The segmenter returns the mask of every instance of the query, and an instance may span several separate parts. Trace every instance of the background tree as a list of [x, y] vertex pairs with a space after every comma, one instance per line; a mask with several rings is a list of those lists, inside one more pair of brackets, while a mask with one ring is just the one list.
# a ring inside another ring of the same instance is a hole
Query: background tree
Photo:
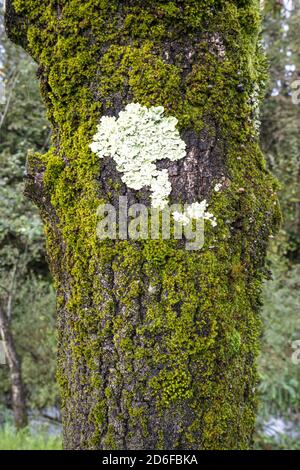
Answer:
[[1, 46], [0, 53], [2, 96], [0, 107], [0, 276], [1, 331], [7, 350], [7, 366], [0, 367], [0, 395], [1, 403], [13, 408], [16, 428], [26, 426], [28, 408], [42, 409], [56, 401], [56, 389], [54, 381], [55, 372], [54, 300], [53, 290], [50, 286], [49, 274], [46, 262], [42, 227], [37, 211], [32, 204], [23, 198], [26, 153], [28, 149], [44, 149], [48, 147], [49, 128], [43, 115], [44, 111], [36, 85], [36, 67], [22, 50], [11, 44], [4, 34], [3, 17], [0, 16], [0, 30]]
[[[53, 131], [53, 145], [47, 154], [32, 154], [28, 162], [27, 193], [39, 207], [47, 232], [47, 248], [57, 289], [59, 344], [59, 380], [63, 399], [64, 439], [66, 448], [241, 449], [250, 445], [256, 414], [256, 360], [260, 330], [261, 282], [265, 275], [264, 260], [268, 238], [278, 223], [278, 209], [274, 182], [267, 171], [258, 145], [257, 112], [261, 83], [265, 77], [264, 61], [258, 45], [260, 21], [258, 0], [165, 2], [153, 0], [142, 5], [135, 1], [67, 1], [34, 3], [28, 0], [7, 1], [6, 24], [9, 36], [24, 47], [39, 64], [41, 87]], [[191, 203], [207, 198], [218, 223], [216, 228], [206, 225], [205, 244], [201, 251], [186, 252], [181, 242], [157, 240], [131, 241], [101, 241], [96, 237], [97, 207], [103, 201], [116, 203], [119, 195], [126, 195], [130, 202], [150, 203], [150, 190], [133, 191], [124, 185], [110, 157], [102, 162], [88, 149], [101, 114], [116, 115], [129, 102], [164, 106], [167, 114], [178, 118], [180, 132], [187, 145], [187, 156], [183, 164], [163, 162], [172, 183], [171, 201]], [[216, 183], [220, 184], [220, 192], [212, 191]]]
[[[266, 283], [264, 290], [264, 307], [263, 311], [264, 331], [260, 361], [261, 382], [260, 386], [261, 398], [260, 418], [258, 422], [258, 427], [262, 433], [261, 441], [270, 448], [299, 448], [299, 410], [300, 366], [292, 361], [293, 342], [300, 339], [300, 321], [299, 296], [300, 274], [299, 255], [300, 243], [299, 234], [300, 142], [300, 105], [293, 103], [292, 94], [295, 90], [292, 85], [299, 77], [299, 36], [300, 4], [298, 0], [286, 2], [275, 13], [271, 1], [266, 3], [266, 12], [263, 27], [263, 39], [270, 67], [270, 77], [262, 110], [261, 144], [267, 159], [268, 166], [278, 178], [281, 184], [279, 195], [283, 216], [283, 224], [278, 237], [272, 242], [268, 262], [274, 278]], [[266, 440], [264, 433], [267, 421], [274, 437]], [[281, 434], [275, 430], [281, 429]]]
[[[300, 123], [300, 106], [295, 104], [292, 99], [292, 94], [295, 90], [292, 85], [299, 77], [300, 63], [299, 52], [300, 44], [298, 30], [300, 14], [300, 5], [298, 0], [286, 3], [286, 8], [282, 6], [275, 16], [272, 11], [267, 10], [264, 25], [263, 37], [270, 66], [270, 76], [268, 88], [262, 110], [261, 144], [267, 159], [268, 165], [273, 172], [281, 182], [281, 203], [285, 221], [284, 227], [286, 242], [285, 248], [288, 258], [294, 262], [299, 262], [300, 230], [300, 208], [299, 204], [300, 198], [299, 176], [300, 172], [300, 142], [299, 137]], [[272, 2], [266, 3], [271, 6]]]

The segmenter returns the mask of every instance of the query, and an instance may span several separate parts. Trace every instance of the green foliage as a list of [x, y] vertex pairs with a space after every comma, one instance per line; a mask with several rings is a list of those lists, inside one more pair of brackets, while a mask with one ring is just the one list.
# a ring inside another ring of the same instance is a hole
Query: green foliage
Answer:
[[[50, 405], [58, 404], [57, 392], [57, 388], [55, 380], [55, 362], [56, 350], [54, 317], [55, 299], [54, 293], [49, 284], [49, 282], [37, 277], [32, 276], [22, 283], [14, 299], [14, 308], [12, 321], [11, 325], [16, 345], [17, 351], [22, 361], [22, 366], [23, 380], [26, 388], [27, 402], [28, 407], [32, 409], [42, 409]], [[10, 378], [7, 366], [1, 366], [0, 371], [0, 402], [10, 404]]]
[[[1, 123], [0, 132], [0, 295], [3, 305], [11, 308], [11, 327], [17, 351], [22, 360], [23, 379], [25, 383], [28, 407], [41, 408], [57, 402], [57, 393], [55, 381], [55, 331], [54, 322], [55, 296], [50, 284], [50, 279], [45, 257], [44, 239], [41, 221], [37, 209], [23, 196], [26, 157], [29, 150], [46, 149], [50, 135], [48, 125], [44, 115], [44, 109], [39, 95], [36, 75], [37, 67], [21, 49], [12, 45], [4, 35], [0, 17], [0, 31], [1, 41], [0, 60], [2, 72], [1, 78], [5, 84], [5, 100], [0, 106]], [[10, 405], [10, 380], [8, 366], [0, 366], [0, 402]]]
[[50, 405], [58, 404], [58, 392], [55, 379], [56, 367], [56, 346], [55, 323], [54, 310], [55, 312], [55, 295], [54, 290], [50, 284], [49, 279], [44, 279], [39, 276], [28, 275], [26, 281], [22, 283], [15, 297], [14, 318], [13, 316], [12, 327], [17, 343], [19, 354], [22, 359], [22, 369], [24, 382], [27, 390], [27, 403], [29, 408], [34, 409], [43, 409]]
[[273, 255], [272, 264], [273, 279], [266, 284], [264, 292], [264, 305], [263, 314], [265, 329], [262, 346], [262, 353], [260, 362], [261, 380], [260, 390], [262, 397], [262, 408], [261, 413], [264, 417], [273, 416], [282, 416], [292, 412], [297, 412], [300, 408], [300, 366], [292, 362], [292, 341], [300, 339], [300, 308], [299, 299], [300, 277], [300, 265], [288, 266], [285, 260]]
[[[300, 309], [299, 298], [300, 276], [300, 220], [299, 216], [300, 188], [300, 134], [299, 130], [300, 114], [300, 105], [293, 104], [291, 94], [293, 81], [299, 77], [300, 64], [299, 57], [299, 36], [300, 4], [299, 0], [294, 0], [289, 14], [279, 2], [266, 2], [267, 11], [264, 23], [264, 41], [270, 66], [270, 78], [266, 98], [262, 108], [262, 125], [261, 142], [266, 154], [269, 168], [276, 174], [282, 186], [279, 196], [283, 212], [284, 222], [280, 235], [272, 245], [269, 262], [274, 278], [266, 283], [264, 289], [264, 306], [263, 310], [264, 332], [262, 343], [262, 352], [259, 364], [261, 379], [260, 387], [261, 401], [258, 423], [257, 447], [267, 449], [299, 449], [300, 365], [292, 363], [292, 341], [300, 339]], [[267, 437], [265, 426], [270, 417], [280, 418], [292, 424], [289, 432], [278, 433], [272, 437]]]
[[3, 427], [0, 427], [0, 450], [61, 450], [62, 446], [61, 439], [55, 436], [50, 436], [46, 431], [42, 429], [33, 431], [26, 429], [16, 432], [13, 426], [7, 424]]
[[275, 436], [266, 436], [262, 433], [263, 434], [255, 436], [255, 444], [254, 449], [257, 450], [300, 450], [300, 444], [298, 436], [292, 437], [283, 433]]
[[292, 83], [299, 78], [300, 63], [299, 54], [300, 42], [299, 38], [300, 4], [299, 0], [294, 0], [289, 15], [283, 6], [275, 17], [272, 11], [267, 14], [264, 23], [264, 41], [270, 66], [270, 77], [265, 102], [262, 108], [262, 124], [261, 143], [267, 159], [268, 166], [281, 182], [280, 200], [284, 219], [284, 229], [286, 233], [286, 244], [285, 248], [290, 259], [299, 262], [300, 258], [300, 186], [299, 182], [300, 166], [300, 140], [299, 136], [300, 106], [293, 103], [292, 98]]

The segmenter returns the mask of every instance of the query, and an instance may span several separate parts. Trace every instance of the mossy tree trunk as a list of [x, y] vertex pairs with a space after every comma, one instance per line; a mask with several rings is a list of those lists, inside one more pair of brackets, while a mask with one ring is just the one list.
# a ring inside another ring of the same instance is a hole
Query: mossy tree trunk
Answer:
[[[9, 37], [25, 48], [38, 63], [41, 88], [53, 129], [53, 146], [46, 155], [31, 155], [28, 160], [27, 194], [39, 207], [45, 226], [49, 259], [57, 289], [59, 347], [58, 374], [62, 397], [65, 448], [127, 449], [244, 449], [251, 445], [256, 409], [256, 363], [261, 325], [259, 313], [261, 284], [265, 275], [264, 262], [268, 238], [277, 225], [279, 216], [274, 182], [266, 170], [257, 137], [257, 103], [265, 75], [264, 61], [258, 44], [260, 17], [258, 0], [221, 1], [211, 0], [152, 1], [122, 0], [61, 0], [57, 1], [11, 0], [6, 2], [6, 26]], [[150, 203], [149, 190], [131, 191], [122, 182], [111, 157], [101, 161], [88, 149], [101, 115], [117, 115], [131, 101], [147, 106], [164, 106], [167, 114], [178, 117], [180, 134], [187, 144], [187, 156], [180, 162], [162, 162], [172, 183], [171, 202], [192, 202], [206, 199], [219, 225], [206, 224], [204, 247], [197, 251], [186, 251], [180, 242], [155, 240], [134, 241], [101, 241], [96, 237], [97, 207], [103, 201], [117, 204], [119, 195], [126, 195], [130, 202]], [[220, 191], [214, 191], [215, 184], [220, 184]]]

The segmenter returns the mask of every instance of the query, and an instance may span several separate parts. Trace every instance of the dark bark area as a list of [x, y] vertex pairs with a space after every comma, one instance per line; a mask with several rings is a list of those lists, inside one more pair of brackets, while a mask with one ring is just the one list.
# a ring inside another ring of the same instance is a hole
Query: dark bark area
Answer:
[[[255, 101], [258, 87], [264, 76], [263, 61], [258, 46], [259, 6], [257, 1], [187, 1], [174, 2], [152, 1], [142, 5], [137, 1], [42, 2], [38, 6], [26, 0], [7, 3], [6, 24], [9, 36], [24, 47], [38, 63], [41, 88], [53, 128], [53, 148], [45, 155], [29, 156], [26, 194], [39, 206], [45, 225], [49, 259], [57, 289], [59, 346], [58, 373], [63, 403], [65, 448], [128, 449], [244, 449], [250, 446], [255, 422], [257, 377], [255, 362], [260, 332], [260, 293], [267, 242], [278, 221], [275, 183], [265, 169], [255, 130]], [[160, 161], [157, 168], [167, 168], [172, 187], [170, 202], [190, 203], [207, 199], [218, 220], [217, 229], [206, 226], [204, 247], [200, 251], [186, 252], [182, 241], [167, 240], [123, 241], [100, 241], [96, 237], [97, 207], [103, 200], [118, 206], [118, 196], [127, 196], [129, 205], [139, 201], [150, 207], [150, 190], [135, 191], [127, 188], [111, 157], [99, 161], [88, 149], [101, 115], [116, 116], [129, 102], [138, 102], [145, 106], [164, 106], [167, 114], [178, 118], [180, 133], [187, 145], [187, 156], [179, 162]], [[220, 184], [220, 194], [213, 191], [216, 183]]]

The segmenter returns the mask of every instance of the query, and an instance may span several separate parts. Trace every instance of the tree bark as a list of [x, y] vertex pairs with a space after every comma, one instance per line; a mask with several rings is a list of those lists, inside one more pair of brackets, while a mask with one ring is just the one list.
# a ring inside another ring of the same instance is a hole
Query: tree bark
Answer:
[[22, 379], [21, 364], [16, 349], [11, 329], [10, 321], [1, 304], [0, 306], [0, 335], [3, 341], [4, 349], [5, 354], [9, 369], [11, 386], [11, 398], [14, 421], [16, 429], [23, 429], [28, 424], [24, 385]]
[[[59, 347], [58, 376], [62, 394], [64, 441], [66, 449], [244, 449], [250, 446], [255, 423], [257, 374], [256, 364], [261, 326], [259, 313], [261, 284], [265, 274], [264, 262], [268, 238], [277, 226], [279, 217], [275, 183], [267, 171], [258, 145], [257, 110], [261, 86], [265, 78], [264, 60], [258, 44], [260, 21], [258, 0], [220, 1], [183, 0], [179, 1], [95, 0], [45, 1], [15, 0], [6, 2], [6, 26], [9, 37], [27, 50], [38, 63], [41, 89], [53, 129], [53, 146], [46, 155], [29, 156], [26, 193], [39, 207], [45, 226], [49, 259], [57, 290]], [[180, 134], [187, 145], [187, 156], [178, 162], [162, 161], [156, 166], [167, 169], [172, 186], [170, 202], [192, 203], [206, 199], [218, 223], [217, 227], [205, 226], [205, 243], [200, 251], [186, 251], [181, 240], [98, 240], [96, 233], [98, 205], [104, 201], [118, 206], [118, 196], [127, 196], [129, 205], [138, 201], [150, 207], [150, 190], [133, 191], [123, 183], [112, 158], [99, 159], [88, 149], [101, 115], [116, 116], [131, 101], [147, 106], [164, 106], [166, 114], [177, 117]]]

